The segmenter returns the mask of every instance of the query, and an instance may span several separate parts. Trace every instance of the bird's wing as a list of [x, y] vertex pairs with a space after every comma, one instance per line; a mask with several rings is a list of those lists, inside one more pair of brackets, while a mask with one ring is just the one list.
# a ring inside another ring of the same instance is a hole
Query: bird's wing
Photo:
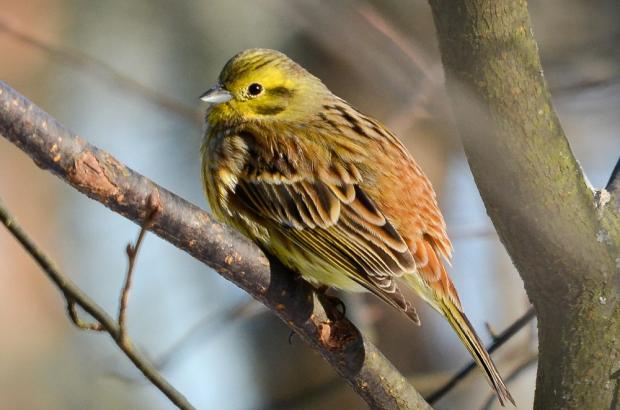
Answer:
[[310, 252], [328, 261], [355, 281], [403, 312], [419, 325], [419, 319], [410, 297], [404, 293], [408, 287], [400, 285], [400, 278], [406, 273], [415, 272], [416, 266], [414, 258], [403, 238], [359, 184], [359, 173], [347, 171], [346, 167], [340, 167], [326, 178], [286, 179], [269, 177], [263, 179], [259, 174], [243, 175], [239, 178], [232, 197], [232, 205], [264, 225], [272, 227], [306, 252]]

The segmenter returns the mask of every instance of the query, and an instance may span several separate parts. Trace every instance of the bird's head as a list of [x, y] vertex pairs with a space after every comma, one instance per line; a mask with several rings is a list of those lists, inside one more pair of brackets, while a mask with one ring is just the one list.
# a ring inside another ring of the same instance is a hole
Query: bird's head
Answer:
[[231, 121], [240, 122], [248, 120], [267, 120], [271, 119], [286, 120], [298, 119], [320, 110], [321, 102], [331, 94], [321, 81], [285, 55], [275, 50], [263, 49], [249, 49], [236, 55], [227, 62], [220, 74], [218, 83], [200, 97], [204, 101], [211, 104], [209, 118], [215, 121]]

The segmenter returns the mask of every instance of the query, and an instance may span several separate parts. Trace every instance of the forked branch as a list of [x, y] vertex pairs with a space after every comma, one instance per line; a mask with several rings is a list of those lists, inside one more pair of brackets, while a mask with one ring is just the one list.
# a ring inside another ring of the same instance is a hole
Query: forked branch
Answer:
[[[82, 329], [107, 332], [123, 352], [155, 387], [167, 396], [171, 402], [181, 409], [193, 409], [193, 407], [182, 394], [175, 389], [140, 352], [136, 350], [131, 342], [127, 337], [124, 328], [111, 317], [73, 282], [69, 277], [60, 271], [52, 261], [35, 243], [26, 233], [0, 201], [0, 220], [17, 240], [34, 259], [51, 281], [55, 283], [66, 299], [69, 316], [76, 326]], [[92, 323], [83, 321], [76, 310], [78, 306], [82, 308], [97, 321]]]

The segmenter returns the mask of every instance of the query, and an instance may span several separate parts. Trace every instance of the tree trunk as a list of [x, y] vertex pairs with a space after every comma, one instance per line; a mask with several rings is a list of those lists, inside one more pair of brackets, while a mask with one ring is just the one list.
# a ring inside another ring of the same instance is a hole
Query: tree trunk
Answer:
[[614, 374], [620, 369], [620, 309], [618, 292], [620, 285], [620, 217], [614, 201], [605, 190], [595, 192], [591, 189], [571, 151], [551, 103], [550, 95], [543, 76], [537, 46], [533, 36], [525, 0], [430, 0], [438, 35], [448, 89], [468, 160], [488, 213], [524, 282], [527, 293], [537, 312], [539, 327], [539, 363], [535, 404], [537, 409], [594, 409], [615, 408], [619, 386]]

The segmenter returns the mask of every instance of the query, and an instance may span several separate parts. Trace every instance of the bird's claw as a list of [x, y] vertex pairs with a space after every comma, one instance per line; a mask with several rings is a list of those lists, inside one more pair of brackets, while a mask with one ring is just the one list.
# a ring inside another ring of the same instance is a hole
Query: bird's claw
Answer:
[[342, 300], [335, 296], [327, 295], [324, 291], [322, 292], [318, 291], [318, 296], [322, 303], [325, 309], [327, 315], [330, 320], [334, 321], [338, 321], [344, 319], [346, 315], [346, 306]]

